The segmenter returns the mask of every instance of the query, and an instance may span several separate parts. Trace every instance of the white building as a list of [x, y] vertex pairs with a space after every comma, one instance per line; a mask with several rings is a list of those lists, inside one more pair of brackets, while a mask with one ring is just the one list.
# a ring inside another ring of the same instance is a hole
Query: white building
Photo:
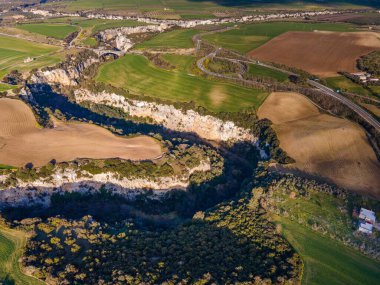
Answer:
[[372, 224], [365, 222], [361, 222], [359, 226], [359, 229], [358, 230], [363, 233], [368, 234], [372, 234], [373, 226]]
[[359, 216], [359, 220], [360, 219], [368, 223], [373, 224], [376, 222], [376, 217], [374, 212], [370, 210], [363, 208], [361, 208]]

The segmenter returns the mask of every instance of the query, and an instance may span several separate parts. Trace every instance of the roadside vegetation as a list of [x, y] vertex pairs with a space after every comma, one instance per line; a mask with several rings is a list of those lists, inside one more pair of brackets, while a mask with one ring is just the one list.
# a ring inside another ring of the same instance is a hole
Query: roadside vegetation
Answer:
[[344, 76], [340, 76], [336, 77], [332, 77], [328, 78], [325, 79], [328, 87], [329, 87], [335, 90], [339, 90], [340, 91], [353, 93], [364, 96], [370, 96], [372, 92], [370, 92], [359, 84], [356, 83], [349, 79]]
[[290, 81], [289, 80], [289, 75], [279, 71], [255, 64], [251, 64], [248, 68], [248, 73], [256, 77], [271, 78], [281, 83]]

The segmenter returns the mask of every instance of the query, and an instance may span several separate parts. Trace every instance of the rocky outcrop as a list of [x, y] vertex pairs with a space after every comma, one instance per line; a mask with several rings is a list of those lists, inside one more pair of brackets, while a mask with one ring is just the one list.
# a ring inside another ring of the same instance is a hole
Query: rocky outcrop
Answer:
[[102, 104], [119, 108], [131, 116], [144, 117], [148, 117], [152, 119], [157, 123], [169, 129], [182, 132], [190, 132], [195, 133], [201, 137], [209, 140], [220, 141], [247, 141], [256, 142], [257, 140], [250, 131], [237, 126], [231, 121], [223, 121], [210, 115], [202, 115], [193, 110], [182, 111], [171, 105], [166, 105], [148, 102], [144, 101], [130, 100], [120, 95], [105, 92], [93, 93], [85, 89], [79, 89], [74, 92], [76, 103], [87, 101], [98, 104]]
[[[111, 192], [122, 196], [128, 199], [132, 199], [138, 195], [153, 190], [152, 195], [158, 197], [173, 189], [178, 189], [185, 190], [189, 185], [190, 176], [197, 171], [206, 172], [211, 170], [210, 162], [206, 162], [202, 162], [197, 166], [190, 169], [181, 176], [160, 177], [147, 179], [145, 178], [131, 178], [119, 177], [119, 175], [111, 172], [96, 174], [91, 174], [85, 171], [81, 172], [70, 168], [60, 169], [47, 178], [41, 178], [34, 181], [25, 182], [19, 180], [16, 187], [11, 187], [0, 191], [0, 209], [8, 207], [29, 206], [36, 204], [49, 205], [51, 195], [57, 193], [72, 192], [89, 193], [98, 191], [103, 187]], [[0, 179], [4, 180], [7, 178], [4, 174]]]
[[127, 36], [134, 34], [162, 32], [171, 27], [165, 24], [164, 24], [159, 25], [152, 25], [132, 27], [123, 27], [115, 29], [110, 29], [100, 32], [99, 36], [102, 41], [106, 43], [114, 42], [114, 46], [118, 49], [122, 51], [127, 51], [132, 48], [134, 44], [132, 40]]
[[77, 80], [81, 77], [84, 70], [93, 64], [99, 62], [99, 59], [91, 57], [84, 61], [82, 61], [77, 64], [73, 66], [69, 66], [68, 68], [58, 68], [50, 70], [38, 71], [31, 76], [31, 81], [36, 84], [60, 84], [66, 86], [74, 86], [78, 85]]

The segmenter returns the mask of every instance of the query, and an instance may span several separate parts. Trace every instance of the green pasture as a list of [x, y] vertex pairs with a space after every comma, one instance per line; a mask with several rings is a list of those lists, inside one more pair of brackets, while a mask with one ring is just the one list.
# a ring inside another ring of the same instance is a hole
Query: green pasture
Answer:
[[288, 75], [282, 72], [275, 70], [262, 66], [255, 64], [251, 64], [248, 68], [248, 73], [253, 75], [257, 77], [271, 78], [276, 80], [280, 82], [284, 82], [288, 81]]
[[[17, 88], [18, 86], [11, 85], [2, 83], [0, 83], [0, 92], [2, 92], [13, 89]], [[0, 163], [0, 167], [1, 169], [1, 165]]]
[[319, 285], [323, 284], [336, 285], [359, 285], [378, 284], [380, 273], [380, 263], [365, 256], [353, 249], [347, 247], [331, 239], [295, 223], [283, 218], [278, 218], [278, 222], [282, 227], [283, 234], [300, 255], [304, 263], [304, 270], [302, 282], [303, 285]]
[[141, 49], [158, 49], [179, 48], [192, 48], [194, 45], [192, 41], [192, 37], [201, 31], [194, 29], [178, 29], [172, 31], [161, 33], [154, 37], [140, 44], [136, 45], [136, 48]]
[[66, 24], [40, 23], [29, 23], [27, 24], [21, 24], [17, 26], [19, 28], [28, 31], [28, 32], [40, 34], [45, 36], [54, 38], [59, 39], [64, 39], [70, 34], [78, 30], [78, 28], [74, 26]]
[[347, 92], [353, 93], [364, 96], [368, 96], [371, 95], [369, 91], [358, 84], [343, 76], [339, 76], [335, 77], [327, 78], [326, 81], [327, 85], [331, 88], [335, 90], [339, 90]]
[[13, 284], [22, 285], [40, 285], [44, 284], [44, 283], [32, 277], [23, 274], [20, 268], [19, 259], [21, 256], [25, 246], [26, 241], [26, 237], [24, 233], [20, 231], [16, 231], [8, 229], [0, 225], [0, 284], [9, 285]]
[[315, 23], [293, 22], [271, 22], [268, 23], [243, 24], [234, 29], [220, 33], [216, 33], [203, 36], [204, 39], [218, 46], [220, 46], [242, 53], [246, 53], [264, 44], [273, 38], [286, 32], [293, 31], [300, 31], [311, 32], [315, 30], [326, 31], [330, 31], [347, 32], [356, 30], [352, 24], [338, 23]]
[[184, 72], [181, 68], [175, 71], [169, 71], [161, 69], [155, 66], [146, 58], [142, 56], [129, 54], [117, 60], [101, 66], [96, 81], [110, 84], [114, 86], [126, 89], [135, 94], [145, 95], [166, 100], [181, 102], [187, 102], [191, 101], [212, 111], [225, 111], [236, 112], [242, 109], [250, 107], [258, 108], [265, 99], [268, 94], [264, 91], [242, 87], [232, 84], [218, 82], [201, 78]]
[[181, 72], [188, 73], [192, 73], [192, 69], [195, 64], [196, 60], [195, 56], [186, 55], [170, 54], [162, 54], [161, 57], [175, 67], [176, 70]]
[[[0, 79], [8, 72], [12, 70], [17, 69], [21, 71], [28, 71], [34, 68], [39, 68], [45, 66], [54, 64], [60, 61], [62, 56], [56, 52], [58, 51], [58, 47], [42, 44], [36, 43], [21, 39], [10, 37], [0, 36]], [[24, 60], [29, 57], [35, 58], [35, 60], [28, 63], [24, 63]]]

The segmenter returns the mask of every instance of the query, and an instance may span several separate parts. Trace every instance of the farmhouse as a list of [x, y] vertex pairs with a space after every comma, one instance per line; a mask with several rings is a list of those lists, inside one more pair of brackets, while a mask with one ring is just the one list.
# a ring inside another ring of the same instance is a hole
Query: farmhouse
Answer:
[[373, 226], [376, 222], [376, 217], [374, 212], [370, 210], [363, 208], [361, 208], [359, 216], [359, 220], [360, 219], [358, 231], [367, 234], [372, 234], [373, 228]]

